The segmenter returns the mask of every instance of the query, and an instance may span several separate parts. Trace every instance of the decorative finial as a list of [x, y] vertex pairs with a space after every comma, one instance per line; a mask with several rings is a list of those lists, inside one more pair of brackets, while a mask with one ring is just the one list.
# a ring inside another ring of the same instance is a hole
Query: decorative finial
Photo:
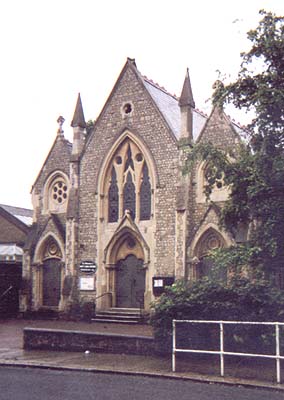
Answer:
[[63, 128], [63, 125], [65, 121], [64, 117], [63, 116], [59, 116], [57, 120], [58, 126], [57, 134], [59, 135], [63, 135], [64, 132], [62, 126]]

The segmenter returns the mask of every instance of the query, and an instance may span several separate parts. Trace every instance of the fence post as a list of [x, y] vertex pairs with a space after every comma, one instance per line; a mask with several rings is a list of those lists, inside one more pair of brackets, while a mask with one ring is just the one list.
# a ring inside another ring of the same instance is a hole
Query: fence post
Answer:
[[175, 354], [176, 352], [176, 322], [174, 319], [172, 322], [173, 333], [172, 338], [172, 371], [175, 372], [176, 372]]
[[280, 355], [280, 348], [279, 331], [279, 324], [277, 323], [275, 324], [276, 342], [276, 369], [277, 379], [277, 383], [280, 383], [281, 381], [281, 372]]
[[224, 349], [224, 339], [223, 324], [224, 323], [220, 322], [220, 373], [223, 378], [224, 376], [224, 353], [223, 355]]

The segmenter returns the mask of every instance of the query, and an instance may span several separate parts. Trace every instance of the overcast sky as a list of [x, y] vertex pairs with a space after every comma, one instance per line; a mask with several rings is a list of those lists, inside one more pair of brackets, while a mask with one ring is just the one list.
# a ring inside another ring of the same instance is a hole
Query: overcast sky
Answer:
[[[239, 0], [234, 2], [227, 0], [171, 0], [47, 0], [3, 0], [0, 4], [1, 69], [0, 80], [1, 142], [0, 170], [1, 174], [1, 186], [0, 203], [31, 208], [30, 189], [56, 136], [58, 115], [63, 115], [66, 121], [64, 125], [65, 136], [72, 141], [71, 122], [78, 92], [81, 94], [86, 120], [95, 119], [103, 106], [128, 56], [136, 59], [138, 70], [174, 94], [180, 95], [186, 69], [189, 68], [195, 101], [198, 108], [208, 113], [211, 107], [209, 99], [212, 93], [212, 85], [218, 77], [217, 70], [234, 77], [239, 69], [241, 51], [248, 49], [249, 43], [246, 39], [246, 31], [257, 26], [260, 17], [258, 11], [263, 8], [279, 15], [284, 15], [284, 0]], [[233, 115], [242, 123], [247, 122], [245, 117]]]

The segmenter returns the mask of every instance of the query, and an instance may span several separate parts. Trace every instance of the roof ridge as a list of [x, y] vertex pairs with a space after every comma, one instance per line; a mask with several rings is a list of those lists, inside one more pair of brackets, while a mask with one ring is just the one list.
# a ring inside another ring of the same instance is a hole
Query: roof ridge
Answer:
[[176, 100], [178, 101], [179, 99], [177, 95], [175, 94], [170, 93], [166, 88], [160, 85], [156, 82], [149, 78], [145, 75], [141, 75], [143, 79], [153, 86], [154, 86], [158, 89], [162, 91], [166, 94], [172, 97]]
[[[178, 102], [179, 98], [176, 94], [172, 94], [164, 87], [155, 82], [151, 79], [149, 78], [145, 75], [141, 75], [144, 80], [150, 84], [163, 92], [168, 95], [172, 97], [176, 100], [177, 100]], [[202, 116], [206, 118], [208, 118], [208, 114], [196, 107], [192, 108]]]
[[226, 115], [230, 122], [231, 123], [235, 125], [246, 132], [249, 132], [248, 127], [246, 125], [242, 124], [241, 123], [237, 121], [232, 117], [228, 114], [226, 114]]

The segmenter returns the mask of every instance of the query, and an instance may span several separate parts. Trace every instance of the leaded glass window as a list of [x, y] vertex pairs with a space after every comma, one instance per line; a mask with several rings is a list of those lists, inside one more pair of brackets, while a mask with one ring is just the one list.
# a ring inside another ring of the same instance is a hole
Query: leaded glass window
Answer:
[[126, 137], [118, 146], [111, 159], [108, 167], [106, 176], [103, 182], [103, 198], [104, 205], [101, 209], [103, 213], [104, 218], [107, 213], [107, 222], [118, 222], [125, 215], [125, 211], [129, 210], [133, 220], [138, 218], [141, 220], [150, 220], [152, 213], [152, 189], [153, 185], [149, 168], [144, 155], [138, 145]]
[[125, 213], [125, 210], [129, 210], [133, 219], [135, 219], [136, 209], [136, 199], [135, 186], [132, 179], [132, 173], [128, 172], [126, 180], [123, 191], [123, 213]]
[[140, 188], [140, 220], [149, 220], [151, 216], [151, 187], [148, 170], [146, 163], [144, 163], [143, 167], [143, 171], [141, 187]]
[[112, 167], [111, 178], [111, 180], [108, 193], [108, 218], [109, 222], [116, 222], [118, 219], [119, 195], [117, 183], [116, 172], [114, 167]]

